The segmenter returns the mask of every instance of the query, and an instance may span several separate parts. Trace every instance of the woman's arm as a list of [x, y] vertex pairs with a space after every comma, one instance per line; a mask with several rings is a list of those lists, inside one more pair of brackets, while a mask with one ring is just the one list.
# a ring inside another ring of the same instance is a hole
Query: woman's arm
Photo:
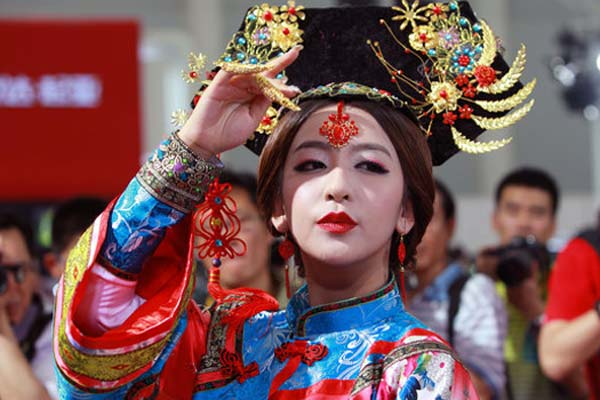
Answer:
[[[187, 302], [193, 288], [193, 267], [188, 258], [190, 219], [186, 217], [200, 200], [219, 167], [214, 155], [242, 144], [258, 125], [271, 102], [262, 92], [254, 74], [238, 75], [221, 70], [198, 102], [189, 120], [180, 132], [163, 143], [145, 164], [120, 198], [99, 217], [92, 228], [84, 233], [69, 257], [57, 297], [54, 343], [55, 356], [60, 373], [59, 381], [63, 390], [85, 396], [89, 389], [100, 390], [109, 397], [123, 395], [133, 383], [149, 374], [157, 376], [175, 353], [177, 362], [183, 365], [198, 355], [176, 350], [182, 341], [202, 353], [202, 339], [210, 316], [188, 309]], [[298, 91], [273, 78], [296, 58], [300, 48], [295, 48], [270, 63], [272, 68], [262, 74], [287, 96], [296, 95]], [[189, 333], [191, 325], [196, 333], [192, 339]]]

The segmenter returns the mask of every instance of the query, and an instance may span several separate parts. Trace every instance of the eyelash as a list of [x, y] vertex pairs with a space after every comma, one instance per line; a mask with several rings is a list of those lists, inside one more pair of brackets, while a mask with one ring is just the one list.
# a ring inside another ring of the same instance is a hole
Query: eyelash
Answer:
[[294, 168], [295, 171], [300, 172], [306, 172], [313, 171], [317, 169], [326, 168], [325, 164], [319, 161], [315, 160], [309, 160], [301, 163], [295, 167]]
[[389, 171], [379, 163], [371, 161], [363, 161], [358, 164], [357, 167], [366, 167], [365, 170], [378, 174], [387, 174]]
[[[389, 171], [378, 163], [371, 161], [362, 161], [356, 165], [357, 168], [365, 170], [372, 173], [381, 174], [387, 174]], [[294, 168], [295, 171], [300, 172], [306, 172], [313, 171], [319, 169], [326, 168], [326, 166], [323, 162], [315, 160], [309, 160], [301, 163]]]

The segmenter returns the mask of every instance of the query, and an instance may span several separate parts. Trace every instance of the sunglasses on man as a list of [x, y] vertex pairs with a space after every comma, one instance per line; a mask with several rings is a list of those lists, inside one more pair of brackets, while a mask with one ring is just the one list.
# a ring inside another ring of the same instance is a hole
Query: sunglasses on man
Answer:
[[0, 295], [5, 293], [8, 287], [8, 274], [11, 272], [16, 283], [21, 284], [24, 282], [28, 263], [16, 263], [14, 264], [0, 264]]

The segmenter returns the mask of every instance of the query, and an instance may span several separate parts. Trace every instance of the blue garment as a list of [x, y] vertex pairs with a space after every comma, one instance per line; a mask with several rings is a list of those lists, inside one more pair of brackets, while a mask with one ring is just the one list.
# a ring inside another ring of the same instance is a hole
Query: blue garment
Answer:
[[[271, 391], [285, 399], [289, 391], [315, 390], [316, 399], [320, 390], [337, 391], [334, 399], [349, 399], [350, 392], [367, 394], [368, 398], [411, 399], [424, 395], [428, 397], [448, 399], [460, 392], [462, 398], [476, 398], [469, 383], [467, 371], [452, 357], [452, 351], [405, 310], [393, 277], [384, 287], [361, 298], [353, 298], [335, 303], [310, 307], [306, 285], [293, 296], [285, 310], [276, 312], [263, 311], [246, 320], [235, 337], [235, 353], [224, 354], [228, 325], [222, 323], [235, 305], [235, 301], [223, 303], [211, 311], [211, 320], [207, 336], [192, 340], [205, 341], [206, 349], [198, 363], [193, 364], [197, 372], [196, 381], [207, 374], [226, 372], [223, 379], [204, 380], [194, 386], [192, 399], [237, 399], [246, 398], [267, 399]], [[182, 214], [152, 197], [134, 179], [112, 210], [100, 256], [125, 272], [137, 272], [163, 238], [167, 230], [181, 220]], [[69, 377], [82, 364], [70, 366], [68, 357], [60, 360], [70, 368], [58, 370], [59, 390], [62, 399], [121, 399], [156, 398], [163, 373], [173, 378], [173, 370], [165, 372], [166, 367], [191, 325], [198, 325], [199, 314], [183, 303], [183, 309], [164, 346], [151, 363], [149, 369], [134, 379], [121, 378], [117, 386], [113, 381], [95, 384], [91, 387], [77, 387]], [[94, 357], [103, 357], [103, 349], [86, 349], [69, 336], [66, 354], [85, 353], [89, 363], [94, 363]], [[286, 353], [286, 347], [301, 344], [316, 351], [302, 354], [302, 360], [295, 365], [294, 353]], [[122, 352], [145, 350], [143, 342]], [[101, 370], [97, 377], [88, 372], [87, 377], [102, 382]], [[227, 364], [227, 359], [235, 361], [239, 354], [242, 362]], [[191, 368], [185, 358], [180, 368]], [[242, 370], [248, 370], [246, 375], [235, 374]], [[101, 237], [100, 233], [92, 233], [91, 237]], [[284, 369], [289, 374], [281, 378]]]

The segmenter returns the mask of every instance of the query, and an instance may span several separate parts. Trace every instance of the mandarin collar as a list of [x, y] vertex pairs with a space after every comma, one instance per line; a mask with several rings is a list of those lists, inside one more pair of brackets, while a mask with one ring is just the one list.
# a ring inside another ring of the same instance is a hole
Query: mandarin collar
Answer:
[[378, 320], [389, 319], [397, 315], [404, 310], [400, 294], [393, 275], [388, 283], [381, 288], [364, 296], [351, 298], [336, 302], [311, 307], [309, 303], [307, 284], [305, 284], [293, 295], [286, 308], [286, 318], [294, 336], [306, 337], [361, 328], [374, 325]]

